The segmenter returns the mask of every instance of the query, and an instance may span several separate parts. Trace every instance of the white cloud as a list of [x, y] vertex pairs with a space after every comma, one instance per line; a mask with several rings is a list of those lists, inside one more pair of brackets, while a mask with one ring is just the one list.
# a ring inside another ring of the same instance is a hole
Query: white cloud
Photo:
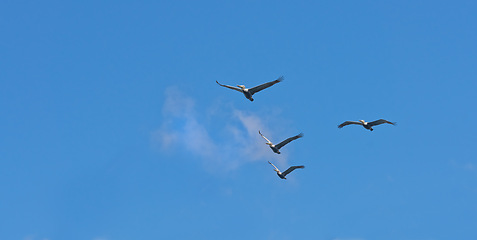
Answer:
[[267, 126], [266, 121], [257, 115], [248, 111], [237, 109], [229, 104], [222, 104], [207, 108], [196, 106], [196, 101], [180, 92], [177, 88], [167, 88], [166, 97], [163, 108], [163, 116], [162, 123], [159, 129], [152, 134], [153, 144], [157, 145], [162, 152], [175, 152], [183, 149], [199, 158], [209, 170], [233, 170], [246, 163], [257, 161], [263, 161], [272, 160], [282, 166], [286, 166], [286, 154], [275, 155], [268, 147], [258, 133], [258, 129], [273, 141], [273, 135]]

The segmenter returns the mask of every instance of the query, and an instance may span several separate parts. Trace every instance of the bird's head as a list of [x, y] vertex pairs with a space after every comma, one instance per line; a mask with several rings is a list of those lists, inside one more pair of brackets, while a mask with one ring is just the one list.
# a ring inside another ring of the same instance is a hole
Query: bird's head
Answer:
[[268, 142], [264, 144], [271, 146], [272, 146], [272, 143]]
[[364, 124], [365, 124], [365, 121], [363, 120], [359, 120], [359, 122], [360, 122]]
[[237, 87], [240, 87], [243, 91], [245, 88], [245, 86], [243, 85], [237, 85]]

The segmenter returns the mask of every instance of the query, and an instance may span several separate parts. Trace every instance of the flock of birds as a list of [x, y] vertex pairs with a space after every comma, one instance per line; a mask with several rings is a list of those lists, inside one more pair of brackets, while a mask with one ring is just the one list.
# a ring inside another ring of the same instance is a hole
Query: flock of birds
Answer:
[[[247, 88], [243, 85], [237, 85], [237, 87], [222, 84], [216, 81], [218, 85], [243, 93], [246, 98], [251, 101], [254, 101], [253, 96], [256, 93], [260, 91], [270, 87], [284, 80], [282, 76], [276, 80], [259, 85], [251, 88]], [[367, 122], [363, 120], [355, 121], [346, 121], [337, 126], [341, 128], [348, 125], [361, 125], [366, 129], [371, 131], [375, 130], [372, 127], [383, 124], [389, 124], [394, 125], [397, 123], [388, 121], [384, 119], [380, 119], [372, 122]], [[303, 133], [290, 137], [279, 143], [275, 145], [261, 133], [260, 129], [258, 132], [267, 142], [266, 143], [271, 149], [275, 154], [280, 154], [280, 149], [290, 142], [303, 137]], [[267, 162], [274, 167], [274, 170], [281, 179], [286, 179], [286, 175], [287, 175], [296, 169], [301, 169], [306, 167], [302, 165], [298, 166], [292, 166], [283, 172], [282, 172], [274, 165], [269, 161]]]

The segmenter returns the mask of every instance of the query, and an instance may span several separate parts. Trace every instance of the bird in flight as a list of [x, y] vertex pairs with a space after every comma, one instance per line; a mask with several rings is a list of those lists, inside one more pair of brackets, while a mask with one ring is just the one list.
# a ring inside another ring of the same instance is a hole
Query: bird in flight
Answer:
[[395, 122], [391, 122], [383, 119], [381, 119], [371, 122], [366, 122], [363, 120], [359, 120], [358, 122], [354, 121], [346, 121], [342, 123], [337, 127], [340, 128], [341, 128], [345, 126], [353, 124], [357, 125], [361, 125], [366, 129], [373, 131], [373, 128], [371, 127], [386, 123], [388, 124], [395, 125], [397, 124]]
[[251, 101], [254, 101], [252, 95], [258, 92], [274, 85], [275, 84], [280, 82], [283, 81], [283, 76], [282, 76], [277, 79], [273, 81], [262, 84], [248, 89], [243, 85], [237, 85], [237, 87], [226, 85], [221, 84], [217, 81], [216, 81], [220, 86], [235, 90], [241, 92], [245, 95], [245, 97]]
[[276, 145], [275, 145], [262, 134], [261, 133], [259, 129], [259, 134], [268, 142], [265, 144], [269, 145], [269, 146], [275, 153], [280, 154], [280, 153], [279, 149], [281, 148], [292, 141], [297, 139], [303, 137], [303, 133], [298, 134], [298, 135], [288, 138], [285, 140]]
[[305, 167], [306, 166], [300, 165], [302, 166], [292, 166], [287, 169], [287, 170], [282, 173], [277, 167], [270, 162], [268, 160], [268, 163], [272, 165], [274, 167], [274, 171], [276, 171], [277, 175], [282, 179], [286, 179], [286, 177], [284, 177], [296, 169], [301, 169]]

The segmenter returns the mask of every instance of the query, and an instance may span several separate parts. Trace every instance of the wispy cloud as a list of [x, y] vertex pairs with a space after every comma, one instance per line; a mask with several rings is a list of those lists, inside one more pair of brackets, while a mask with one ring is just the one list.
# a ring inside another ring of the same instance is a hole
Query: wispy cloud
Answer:
[[230, 104], [208, 107], [196, 106], [196, 101], [174, 87], [166, 89], [162, 123], [159, 129], [153, 133], [153, 142], [161, 151], [172, 152], [183, 149], [199, 158], [209, 170], [219, 169], [224, 170], [233, 170], [246, 163], [257, 161], [264, 161], [278, 159], [280, 165], [285, 165], [287, 153], [276, 156], [268, 147], [258, 133], [260, 129], [273, 139], [273, 135], [267, 126], [267, 121], [256, 114], [249, 111], [237, 109]]

